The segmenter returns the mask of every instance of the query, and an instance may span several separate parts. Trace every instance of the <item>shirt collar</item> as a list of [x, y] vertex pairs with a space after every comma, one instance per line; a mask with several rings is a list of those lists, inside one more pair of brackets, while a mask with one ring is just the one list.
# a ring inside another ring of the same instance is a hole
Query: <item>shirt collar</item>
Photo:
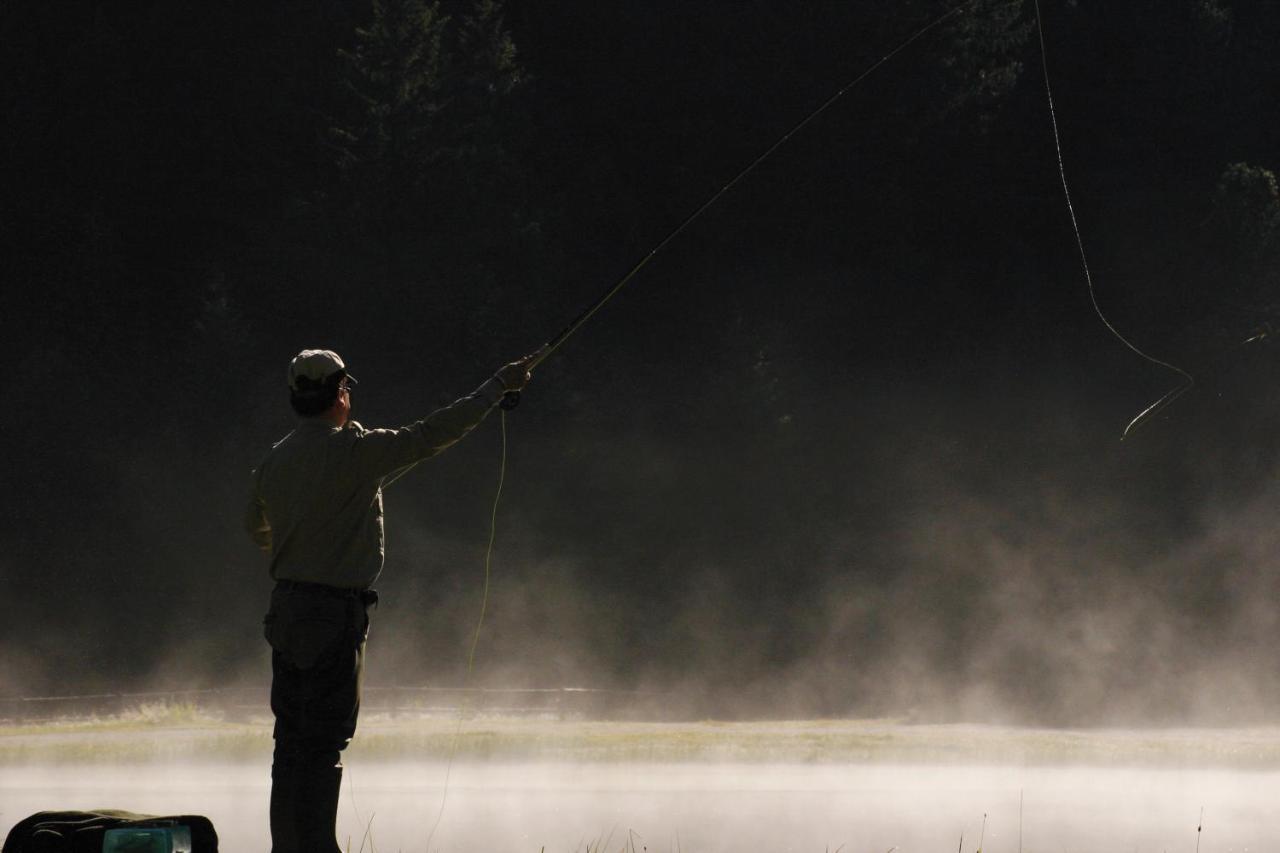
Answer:
[[300, 417], [298, 420], [298, 429], [336, 431], [342, 429], [326, 418], [316, 417]]

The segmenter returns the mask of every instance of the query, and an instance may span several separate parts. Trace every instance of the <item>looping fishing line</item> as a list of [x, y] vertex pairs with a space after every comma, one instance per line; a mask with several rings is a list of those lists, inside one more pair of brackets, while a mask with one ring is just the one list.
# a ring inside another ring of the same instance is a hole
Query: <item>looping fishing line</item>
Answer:
[[[599, 299], [580, 314], [538, 351], [527, 367], [532, 370], [548, 357], [632, 280], [656, 255], [782, 146], [851, 90], [920, 38], [977, 1], [965, 0], [918, 30], [841, 88], [778, 139], [682, 221]], [[1121, 343], [1144, 360], [1178, 374], [1185, 381], [1164, 395], [1133, 418], [1125, 428], [1122, 439], [1147, 419], [1174, 401], [1194, 385], [1194, 376], [1171, 363], [1149, 355], [1128, 340], [1108, 319], [1099, 305], [1066, 175], [1062, 147], [1049, 75], [1043, 24], [1038, 0], [1034, 0], [1045, 86], [1057, 155], [1059, 174], [1092, 306], [1102, 323]], [[505, 410], [500, 413], [501, 433], [501, 455], [498, 484], [491, 512], [490, 529], [484, 562], [484, 576], [480, 612], [469, 649], [463, 685], [464, 697], [473, 672], [475, 657], [487, 607], [490, 587], [492, 554], [496, 533], [496, 518], [505, 479], [507, 446]], [[464, 704], [451, 740], [440, 807], [427, 839], [427, 852], [444, 815], [458, 741], [468, 708]], [[391, 474], [383, 483], [384, 489], [415, 468], [415, 463]]]
[[1110, 321], [1101, 309], [1097, 299], [1080, 228], [1074, 208], [1066, 175], [1062, 148], [1054, 101], [1049, 76], [1043, 24], [1039, 0], [1034, 1], [1044, 81], [1057, 156], [1059, 175], [1093, 309], [1108, 331], [1130, 350], [1148, 362], [1178, 374], [1184, 381], [1144, 409], [1127, 424], [1122, 434], [1122, 441], [1133, 430], [1177, 399], [1194, 386], [1196, 380], [1189, 372], [1175, 365], [1148, 354], [1129, 341]]

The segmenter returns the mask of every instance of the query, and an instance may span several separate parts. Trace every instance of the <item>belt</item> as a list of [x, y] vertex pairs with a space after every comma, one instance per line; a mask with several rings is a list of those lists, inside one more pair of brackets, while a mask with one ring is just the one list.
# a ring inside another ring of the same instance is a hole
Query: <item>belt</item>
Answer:
[[371, 588], [364, 589], [342, 588], [318, 583], [281, 579], [276, 582], [276, 587], [280, 589], [297, 591], [307, 593], [357, 600], [366, 607], [372, 606], [376, 607], [379, 599], [377, 591]]

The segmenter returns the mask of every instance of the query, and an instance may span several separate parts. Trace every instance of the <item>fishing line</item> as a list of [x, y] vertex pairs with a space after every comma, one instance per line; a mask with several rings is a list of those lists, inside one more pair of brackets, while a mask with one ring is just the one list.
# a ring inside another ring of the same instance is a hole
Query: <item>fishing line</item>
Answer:
[[[923, 36], [972, 5], [977, 0], [965, 0], [919, 29], [847, 83], [792, 127], [685, 218], [598, 299], [584, 310], [534, 354], [528, 363], [527, 370], [532, 371], [555, 351], [644, 269], [647, 264], [735, 186], [743, 180], [794, 136], [825, 112], [848, 92]], [[498, 485], [491, 512], [489, 538], [484, 563], [484, 580], [479, 617], [472, 638], [463, 685], [465, 689], [470, 680], [489, 596], [492, 552], [496, 534], [496, 518], [505, 478], [507, 447], [505, 412], [515, 408], [521, 398], [518, 390], [505, 393], [501, 406], [502, 449]], [[464, 707], [451, 741], [440, 807], [427, 840], [428, 851], [444, 814], [458, 739], [465, 717]], [[382, 488], [389, 487], [416, 466], [415, 462], [389, 475], [384, 481]]]
[[[466, 690], [472, 675], [476, 652], [486, 612], [490, 589], [492, 553], [496, 535], [497, 514], [505, 480], [507, 453], [506, 411], [500, 410], [501, 449], [498, 482], [491, 510], [490, 528], [484, 561], [484, 573], [480, 609], [470, 645], [462, 687], [465, 702]], [[468, 708], [464, 705], [460, 711], [457, 726], [451, 739], [440, 808], [428, 836], [426, 848], [429, 853], [432, 841], [443, 817], [448, 794], [452, 768], [456, 754], [457, 742], [463, 726]]]
[[[372, 836], [372, 825], [376, 812], [371, 814], [369, 820], [366, 824], [356, 801], [355, 792], [354, 777], [350, 767], [345, 767], [344, 771], [350, 804], [355, 814], [358, 826], [362, 825], [366, 826], [358, 853], [363, 853], [367, 841], [373, 851]], [[348, 853], [350, 844], [350, 837], [348, 837]]]
[[1034, 0], [1044, 80], [1057, 157], [1059, 175], [1093, 309], [1107, 330], [1132, 352], [1149, 362], [1179, 375], [1183, 381], [1140, 412], [1125, 427], [1121, 439], [1128, 437], [1129, 433], [1191, 389], [1195, 383], [1194, 377], [1188, 372], [1177, 366], [1148, 354], [1128, 340], [1111, 322], [1103, 312], [1098, 302], [1078, 220], [1074, 208], [1066, 175], [1061, 141], [1049, 74], [1044, 32], [1039, 0]]

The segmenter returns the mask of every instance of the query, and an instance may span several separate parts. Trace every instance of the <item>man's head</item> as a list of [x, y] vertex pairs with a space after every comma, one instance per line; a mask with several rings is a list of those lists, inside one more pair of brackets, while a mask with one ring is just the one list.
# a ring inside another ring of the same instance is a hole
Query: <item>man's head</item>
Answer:
[[339, 426], [345, 424], [351, 408], [349, 389], [357, 381], [348, 374], [341, 358], [334, 351], [310, 349], [299, 352], [290, 363], [288, 373], [290, 392], [290, 403], [297, 414], [303, 417], [325, 417]]

